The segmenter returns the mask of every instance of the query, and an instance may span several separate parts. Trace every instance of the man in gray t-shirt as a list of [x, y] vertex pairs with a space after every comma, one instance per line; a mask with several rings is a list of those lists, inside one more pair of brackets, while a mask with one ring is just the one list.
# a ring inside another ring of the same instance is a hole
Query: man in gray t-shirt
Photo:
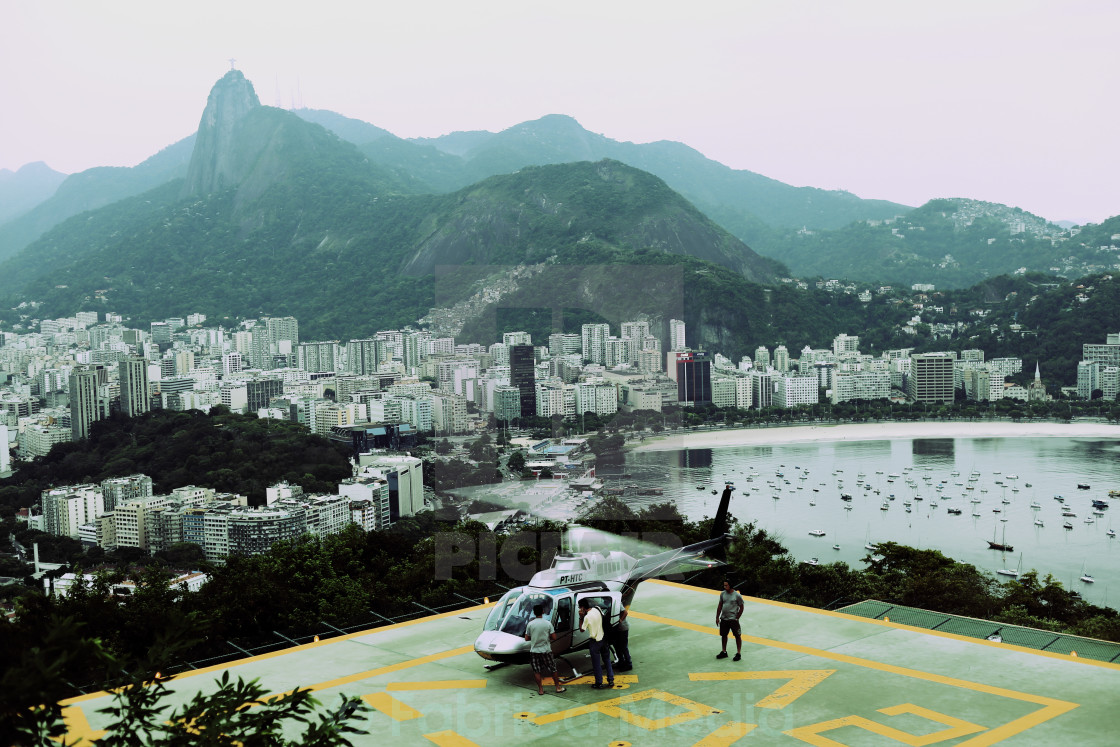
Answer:
[[543, 618], [543, 604], [536, 604], [533, 608], [534, 617], [526, 626], [525, 640], [530, 641], [530, 658], [539, 695], [544, 695], [542, 676], [547, 673], [552, 676], [557, 693], [565, 692], [566, 688], [562, 687], [551, 648], [551, 641], [557, 637], [550, 621]]
[[722, 659], [727, 657], [727, 637], [729, 632], [734, 633], [737, 649], [733, 661], [740, 661], [742, 644], [741, 631], [739, 620], [745, 610], [745, 604], [739, 592], [731, 587], [730, 581], [724, 579], [723, 584], [723, 590], [720, 594], [720, 601], [717, 607], [717, 624], [720, 630], [722, 649], [716, 658]]

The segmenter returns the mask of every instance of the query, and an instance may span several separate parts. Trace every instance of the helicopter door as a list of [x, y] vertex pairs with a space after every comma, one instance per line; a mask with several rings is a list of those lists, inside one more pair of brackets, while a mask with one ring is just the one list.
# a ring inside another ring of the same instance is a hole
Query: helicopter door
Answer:
[[571, 649], [573, 641], [573, 632], [577, 627], [574, 596], [570, 594], [558, 599], [553, 619], [553, 627], [557, 637], [552, 643], [552, 650], [555, 655], [560, 655]]
[[[577, 594], [576, 599], [577, 608], [580, 599], [588, 599], [591, 605], [597, 607], [604, 612], [604, 616], [609, 615], [611, 623], [617, 624], [622, 609], [621, 592], [596, 591]], [[589, 645], [589, 634], [585, 631], [579, 631], [577, 622], [572, 639], [571, 649], [584, 648]]]

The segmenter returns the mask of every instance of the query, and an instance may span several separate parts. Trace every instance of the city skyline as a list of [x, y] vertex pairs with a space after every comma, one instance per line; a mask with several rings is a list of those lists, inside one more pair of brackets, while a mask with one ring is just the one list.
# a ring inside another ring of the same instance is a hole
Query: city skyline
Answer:
[[605, 7], [578, 2], [549, 10], [496, 1], [481, 8], [434, 2], [390, 9], [326, 3], [313, 19], [291, 4], [201, 4], [189, 15], [135, 2], [104, 9], [70, 2], [0, 9], [0, 95], [8, 114], [0, 122], [0, 168], [13, 170], [39, 160], [67, 174], [96, 166], [132, 166], [194, 131], [212, 83], [234, 62], [255, 85], [263, 103], [327, 109], [383, 127], [401, 137], [431, 137], [454, 131], [502, 129], [552, 113], [570, 114], [589, 130], [620, 141], [677, 140], [724, 164], [800, 186], [837, 189], [916, 206], [934, 197], [966, 197], [1014, 205], [1054, 221], [1097, 222], [1120, 212], [1112, 180], [1120, 161], [1111, 133], [1118, 107], [1106, 93], [1114, 87], [1120, 53], [1108, 37], [1120, 20], [1120, 8], [1108, 3], [952, 2], [923, 8], [869, 0], [836, 6], [811, 2], [766, 4], [716, 2], [690, 10], [686, 18], [625, 1]]

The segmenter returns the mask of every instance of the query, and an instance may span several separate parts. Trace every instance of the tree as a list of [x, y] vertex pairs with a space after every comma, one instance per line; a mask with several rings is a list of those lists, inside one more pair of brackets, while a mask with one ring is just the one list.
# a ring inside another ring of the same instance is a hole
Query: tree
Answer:
[[[171, 630], [145, 660], [127, 665], [98, 642], [82, 634], [82, 626], [72, 618], [55, 618], [42, 646], [29, 649], [18, 667], [5, 671], [0, 686], [5, 710], [12, 708], [0, 727], [0, 742], [7, 744], [48, 745], [66, 735], [56, 680], [75, 657], [95, 660], [110, 677], [103, 685], [112, 691], [112, 703], [100, 711], [112, 719], [96, 744], [111, 747], [139, 747], [207, 745], [313, 745], [327, 747], [352, 744], [346, 735], [362, 733], [351, 723], [366, 708], [360, 700], [343, 697], [336, 712], [314, 714], [320, 704], [307, 689], [298, 689], [274, 698], [256, 681], [230, 680], [229, 672], [224, 672], [214, 692], [196, 694], [189, 702], [174, 708], [165, 702], [172, 691], [164, 684], [170, 680], [151, 668], [186, 646], [185, 629]], [[299, 724], [307, 725], [299, 738], [291, 741], [283, 734]]]

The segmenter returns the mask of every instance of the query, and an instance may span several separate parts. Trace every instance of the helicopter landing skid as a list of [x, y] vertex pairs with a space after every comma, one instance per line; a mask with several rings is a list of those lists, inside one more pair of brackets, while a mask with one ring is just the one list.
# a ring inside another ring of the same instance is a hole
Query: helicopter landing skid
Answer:
[[510, 662], [495, 662], [497, 663], [486, 665], [484, 667], [488, 672], [493, 671], [508, 666]]
[[572, 671], [572, 675], [566, 678], [562, 677], [560, 679], [561, 683], [564, 684], [578, 679], [582, 676], [572, 663], [568, 659], [563, 656], [556, 655], [554, 658], [567, 664]]

